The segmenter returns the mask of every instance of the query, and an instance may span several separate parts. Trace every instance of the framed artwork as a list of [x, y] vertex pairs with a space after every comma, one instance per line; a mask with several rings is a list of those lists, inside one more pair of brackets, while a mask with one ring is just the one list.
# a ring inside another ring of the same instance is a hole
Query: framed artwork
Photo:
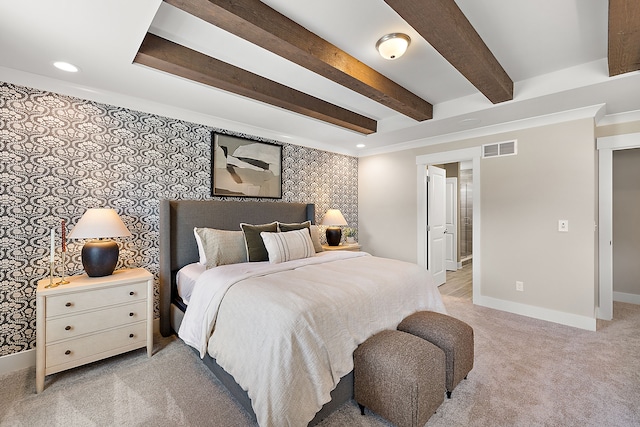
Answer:
[[241, 137], [233, 136], [212, 132], [211, 159], [211, 196], [270, 198], [277, 199], [282, 198], [282, 178], [281, 174], [282, 162], [282, 146]]

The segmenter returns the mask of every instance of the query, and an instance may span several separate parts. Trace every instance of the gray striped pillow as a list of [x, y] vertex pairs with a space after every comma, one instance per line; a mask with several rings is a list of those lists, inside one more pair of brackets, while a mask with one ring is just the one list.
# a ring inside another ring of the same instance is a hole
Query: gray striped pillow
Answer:
[[308, 230], [305, 228], [298, 230], [278, 233], [262, 232], [260, 234], [268, 253], [269, 262], [273, 264], [298, 259], [310, 257], [316, 253]]

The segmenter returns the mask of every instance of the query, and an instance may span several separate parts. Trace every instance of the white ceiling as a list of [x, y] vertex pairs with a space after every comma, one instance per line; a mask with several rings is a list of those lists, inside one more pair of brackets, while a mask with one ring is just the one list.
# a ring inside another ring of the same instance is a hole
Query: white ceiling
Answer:
[[[640, 109], [640, 72], [609, 78], [607, 68], [607, 1], [598, 0], [455, 0], [515, 84], [514, 99], [494, 106], [409, 26], [382, 0], [262, 0], [267, 4], [434, 105], [434, 118], [420, 123], [158, 0], [0, 0], [0, 80], [156, 113], [287, 142], [358, 155], [397, 148], [428, 138], [604, 103], [607, 115]], [[377, 133], [367, 136], [132, 63], [143, 38], [147, 31], [379, 121]], [[395, 61], [386, 61], [376, 53], [375, 42], [389, 32], [406, 32], [413, 40], [406, 55]], [[52, 67], [53, 61], [70, 61], [82, 70], [69, 75]], [[367, 144], [365, 149], [355, 149], [358, 143]]]

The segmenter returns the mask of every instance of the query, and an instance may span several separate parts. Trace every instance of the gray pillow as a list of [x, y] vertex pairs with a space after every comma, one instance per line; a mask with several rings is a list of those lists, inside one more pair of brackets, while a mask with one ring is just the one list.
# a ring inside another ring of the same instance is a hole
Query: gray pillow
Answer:
[[[200, 263], [205, 264], [207, 269], [222, 265], [246, 262], [246, 249], [242, 231], [232, 231], [207, 228], [194, 228], [201, 258]], [[204, 260], [201, 256], [204, 255]]]
[[311, 223], [309, 222], [311, 221], [306, 221], [302, 223], [284, 223], [278, 222], [279, 231], [284, 232], [293, 231], [305, 228], [310, 228]]
[[277, 222], [273, 222], [269, 224], [256, 225], [241, 223], [240, 226], [244, 234], [247, 258], [249, 262], [268, 261], [269, 259], [268, 253], [260, 233], [263, 232], [277, 232]]

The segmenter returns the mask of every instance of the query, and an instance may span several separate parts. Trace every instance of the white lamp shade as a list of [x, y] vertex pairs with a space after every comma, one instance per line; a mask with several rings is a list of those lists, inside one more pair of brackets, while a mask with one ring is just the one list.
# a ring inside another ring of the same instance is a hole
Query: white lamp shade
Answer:
[[330, 209], [326, 212], [321, 224], [321, 225], [332, 226], [344, 226], [348, 225], [345, 219], [340, 210], [336, 209]]
[[410, 43], [410, 37], [401, 33], [394, 33], [392, 34], [388, 34], [384, 36], [377, 42], [376, 47], [383, 58], [389, 60], [394, 60], [402, 56], [406, 51]]
[[69, 234], [67, 238], [76, 239], [91, 239], [117, 237], [124, 237], [131, 236], [131, 234], [114, 209], [106, 208], [93, 208], [87, 210]]

